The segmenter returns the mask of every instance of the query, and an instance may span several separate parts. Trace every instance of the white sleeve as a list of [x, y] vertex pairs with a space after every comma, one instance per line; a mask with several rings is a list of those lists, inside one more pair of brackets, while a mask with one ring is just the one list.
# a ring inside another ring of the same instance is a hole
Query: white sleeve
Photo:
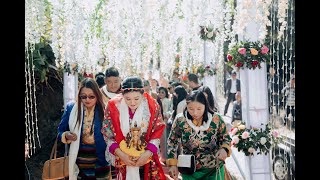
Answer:
[[109, 140], [108, 140], [106, 144], [107, 144], [107, 146], [105, 152], [106, 161], [108, 162], [113, 166], [115, 166], [115, 155], [114, 155], [111, 153], [109, 151], [110, 146], [114, 143], [115, 143], [115, 141]]
[[181, 101], [181, 103], [180, 101], [177, 107], [177, 114], [182, 113], [186, 106], [186, 105], [185, 101]]

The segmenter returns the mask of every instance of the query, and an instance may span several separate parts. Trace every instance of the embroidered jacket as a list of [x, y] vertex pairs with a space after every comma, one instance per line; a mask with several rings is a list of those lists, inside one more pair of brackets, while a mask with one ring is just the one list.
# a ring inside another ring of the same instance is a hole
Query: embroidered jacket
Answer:
[[208, 168], [212, 168], [216, 166], [216, 153], [220, 148], [224, 148], [228, 149], [228, 158], [231, 154], [230, 143], [231, 139], [227, 132], [226, 125], [223, 120], [221, 116], [216, 113], [207, 122], [208, 124], [204, 125], [205, 127], [200, 126], [195, 128], [195, 126], [191, 121], [187, 122], [187, 120], [182, 113], [178, 114], [173, 123], [171, 131], [168, 138], [168, 158], [178, 159], [176, 158], [178, 157], [177, 150], [180, 144], [182, 148], [183, 154], [191, 154], [195, 155], [196, 161], [196, 168], [198, 169], [202, 167]]

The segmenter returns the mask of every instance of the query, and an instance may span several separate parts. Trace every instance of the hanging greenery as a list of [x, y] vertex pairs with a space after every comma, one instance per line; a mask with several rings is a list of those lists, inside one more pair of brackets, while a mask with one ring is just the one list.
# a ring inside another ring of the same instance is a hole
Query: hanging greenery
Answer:
[[[55, 57], [51, 47], [48, 41], [43, 38], [41, 38], [39, 43], [31, 44], [33, 43], [28, 43], [28, 54], [26, 54], [26, 61], [31, 61], [33, 62], [28, 64], [33, 65], [34, 65], [35, 74], [37, 79], [42, 83], [44, 82], [47, 83], [47, 81], [50, 69], [52, 69], [56, 70], [57, 68], [55, 65]], [[28, 68], [32, 69], [32, 66]]]

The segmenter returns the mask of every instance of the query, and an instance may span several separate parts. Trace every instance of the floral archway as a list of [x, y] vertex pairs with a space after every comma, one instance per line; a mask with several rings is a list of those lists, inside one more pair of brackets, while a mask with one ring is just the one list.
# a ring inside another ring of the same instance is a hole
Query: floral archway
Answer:
[[[121, 1], [115, 0], [83, 0], [79, 1], [55, 0], [25, 0], [25, 49], [34, 48], [34, 44], [40, 42], [41, 37], [49, 41], [56, 59], [56, 67], [67, 71], [82, 74], [103, 71], [110, 66], [115, 66], [119, 68], [122, 77], [132, 74], [138, 74], [144, 77], [152, 75], [169, 79], [176, 71], [182, 73], [187, 69], [202, 64], [204, 68], [203, 75], [217, 75], [217, 81], [222, 81], [223, 68], [226, 60], [225, 47], [227, 41], [230, 48], [237, 43], [236, 35], [243, 33], [248, 24], [248, 20], [260, 22], [259, 41], [263, 41], [267, 35], [267, 28], [270, 24], [270, 5], [273, 0], [259, 0], [255, 1], [257, 7], [256, 12], [256, 17], [249, 17], [247, 10], [253, 5], [250, 0], [243, 0], [240, 6], [235, 7], [235, 0], [229, 1], [210, 0], [198, 1], [192, 1], [172, 0], [168, 1], [146, 0]], [[36, 91], [30, 87], [30, 92], [26, 99], [26, 103], [33, 103], [33, 117], [30, 113], [26, 113], [29, 119], [36, 122], [36, 100], [32, 94]], [[286, 17], [287, 0], [278, 0], [279, 17]], [[28, 131], [26, 141], [35, 149], [37, 131]], [[200, 26], [205, 27], [212, 27], [217, 33], [210, 31], [208, 36], [211, 41], [201, 38]], [[26, 77], [32, 76], [33, 69], [26, 63]], [[281, 21], [279, 32], [280, 39], [285, 29], [285, 21]], [[206, 41], [206, 46], [209, 53], [204, 52], [204, 41]], [[179, 53], [179, 64], [174, 60]], [[207, 64], [213, 64], [210, 68], [206, 69]], [[29, 59], [33, 57], [25, 57]]]

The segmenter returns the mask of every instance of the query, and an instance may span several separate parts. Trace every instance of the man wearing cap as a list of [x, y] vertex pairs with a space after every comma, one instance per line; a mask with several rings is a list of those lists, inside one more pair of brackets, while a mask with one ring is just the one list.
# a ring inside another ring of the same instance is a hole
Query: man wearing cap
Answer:
[[236, 100], [235, 98], [235, 94], [239, 91], [240, 91], [240, 81], [241, 80], [237, 79], [237, 75], [236, 71], [232, 71], [231, 76], [231, 78], [227, 79], [225, 86], [226, 85], [225, 91], [226, 89], [227, 100], [224, 111], [224, 115], [226, 115], [228, 111], [228, 109], [230, 102], [232, 102]]

